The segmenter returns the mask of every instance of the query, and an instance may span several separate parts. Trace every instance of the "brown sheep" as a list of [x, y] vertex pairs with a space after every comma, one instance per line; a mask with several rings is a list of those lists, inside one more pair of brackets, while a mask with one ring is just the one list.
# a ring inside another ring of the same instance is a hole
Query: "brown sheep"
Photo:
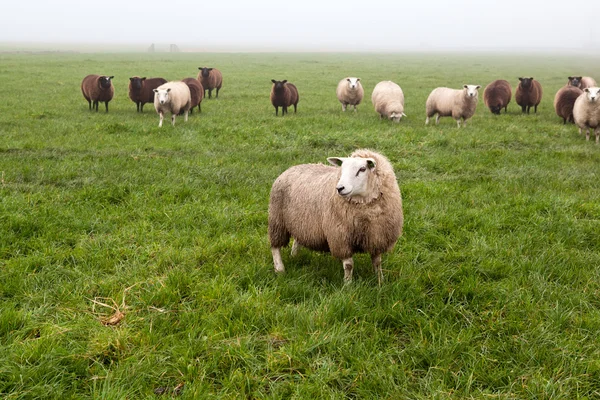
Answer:
[[154, 89], [167, 82], [167, 80], [160, 78], [150, 78], [134, 76], [135, 77], [130, 77], [129, 90], [129, 98], [137, 105], [137, 112], [143, 112], [143, 106], [147, 103], [154, 103]]
[[202, 85], [198, 79], [190, 77], [191, 78], [186, 78], [181, 81], [186, 83], [190, 89], [191, 97], [191, 104], [190, 113], [193, 113], [193, 109], [197, 104], [199, 112], [201, 112], [201, 103], [203, 99], [204, 95], [204, 89]]
[[98, 75], [92, 74], [85, 77], [82, 82], [81, 88], [84, 98], [88, 101], [90, 110], [95, 109], [98, 113], [98, 102], [105, 102], [106, 112], [108, 112], [108, 102], [114, 97], [114, 87], [111, 80], [115, 77], [114, 76]]
[[200, 71], [197, 78], [201, 83], [204, 90], [204, 98], [206, 98], [206, 90], [208, 90], [208, 98], [212, 98], [212, 90], [216, 88], [216, 98], [218, 98], [219, 91], [222, 86], [222, 80], [223, 82], [222, 73], [218, 69], [214, 68], [202, 67], [197, 67]]
[[566, 122], [574, 122], [573, 113], [573, 108], [576, 100], [583, 92], [581, 89], [575, 86], [563, 86], [556, 94], [554, 100], [554, 106], [556, 114], [563, 119], [563, 124], [566, 124]]
[[537, 107], [540, 103], [542, 98], [542, 88], [541, 84], [532, 77], [528, 78], [519, 78], [519, 83], [516, 90], [515, 99], [516, 103], [521, 107], [523, 113], [527, 112], [528, 115], [532, 106], [534, 107], [534, 112], [537, 113]]
[[272, 79], [273, 86], [270, 95], [270, 99], [272, 104], [276, 110], [276, 117], [278, 114], [278, 107], [282, 107], [282, 116], [287, 113], [287, 109], [290, 105], [294, 105], [294, 111], [296, 114], [297, 108], [297, 104], [299, 100], [299, 97], [297, 89], [295, 85], [291, 83], [287, 83], [287, 80], [279, 81]]
[[484, 103], [490, 110], [494, 114], [499, 115], [503, 107], [507, 113], [507, 105], [510, 103], [512, 95], [512, 90], [509, 82], [505, 80], [495, 80], [486, 86], [484, 90]]

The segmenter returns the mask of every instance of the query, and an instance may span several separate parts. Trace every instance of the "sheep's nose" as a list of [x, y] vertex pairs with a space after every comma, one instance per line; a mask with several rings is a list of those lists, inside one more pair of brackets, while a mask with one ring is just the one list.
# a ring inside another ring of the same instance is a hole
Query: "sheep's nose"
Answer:
[[343, 186], [337, 186], [336, 188], [339, 194], [341, 194], [345, 187]]

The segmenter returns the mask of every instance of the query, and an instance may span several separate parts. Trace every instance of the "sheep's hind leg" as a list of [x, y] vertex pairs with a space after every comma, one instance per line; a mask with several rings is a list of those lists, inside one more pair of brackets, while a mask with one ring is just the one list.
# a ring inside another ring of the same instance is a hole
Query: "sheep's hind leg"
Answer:
[[374, 271], [377, 275], [378, 281], [378, 285], [381, 286], [383, 279], [383, 274], [381, 266], [381, 258], [382, 260], [381, 254], [374, 254], [370, 256], [372, 257], [371, 258]]
[[292, 245], [291, 254], [291, 256], [296, 256], [298, 252], [298, 250], [302, 247], [295, 238]]
[[353, 266], [353, 258], [351, 257], [343, 260], [342, 259], [344, 271], [344, 281], [346, 284], [351, 282], [352, 280]]
[[342, 103], [342, 108], [343, 112], [345, 112], [347, 107], [348, 106], [344, 103]]
[[286, 272], [285, 271], [285, 270], [281, 256], [280, 248], [273, 247], [271, 248], [273, 259], [275, 272], [280, 273]]

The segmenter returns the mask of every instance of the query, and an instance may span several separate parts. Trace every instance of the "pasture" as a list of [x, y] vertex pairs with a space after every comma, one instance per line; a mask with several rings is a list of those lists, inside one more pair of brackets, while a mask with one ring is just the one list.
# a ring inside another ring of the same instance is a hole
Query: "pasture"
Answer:
[[[104, 54], [0, 54], [1, 97], [0, 108], [0, 397], [7, 399], [154, 398], [274, 399], [289, 398], [365, 399], [538, 398], [567, 399], [600, 398], [600, 147], [555, 115], [552, 105], [555, 92], [574, 74], [600, 77], [599, 58], [534, 54], [160, 54], [108, 53]], [[383, 255], [384, 283], [379, 287], [367, 255], [355, 256], [354, 283], [344, 286], [341, 261], [303, 249], [295, 259], [284, 251], [285, 275], [275, 276], [267, 236], [268, 197], [273, 180], [292, 164], [326, 161], [328, 156], [345, 156], [364, 146], [385, 154], [394, 166], [404, 200], [405, 229], [393, 252]], [[196, 76], [200, 65], [220, 68], [225, 82], [218, 99], [204, 99], [201, 112], [158, 129], [158, 117], [150, 103], [141, 115], [127, 96], [128, 77], [136, 75], [173, 80]], [[477, 112], [466, 128], [457, 129], [454, 120], [442, 117], [439, 126], [425, 126], [425, 99], [436, 86], [460, 87], [464, 84], [482, 84]], [[398, 124], [379, 120], [369, 100], [374, 85], [381, 80], [393, 80], [404, 89], [406, 117]], [[114, 75], [115, 95], [108, 112], [90, 112], [80, 90], [81, 78], [90, 73]], [[522, 115], [513, 98], [518, 76], [534, 76], [545, 90], [538, 114]], [[277, 118], [268, 98], [272, 79], [290, 81], [299, 88], [298, 112]], [[483, 88], [494, 79], [507, 79], [514, 88], [508, 114], [492, 115], [483, 104]], [[366, 96], [357, 113], [343, 113], [334, 93], [339, 80], [346, 76], [360, 76]]]

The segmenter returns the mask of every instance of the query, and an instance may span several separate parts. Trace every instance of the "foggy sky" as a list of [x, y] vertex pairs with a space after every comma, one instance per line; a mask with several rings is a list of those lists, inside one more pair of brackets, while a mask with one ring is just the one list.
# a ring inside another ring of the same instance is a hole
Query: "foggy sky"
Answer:
[[199, 1], [109, 0], [90, 2], [85, 0], [13, 1], [3, 5], [0, 29], [0, 42], [123, 44], [175, 43], [184, 49], [211, 50], [220, 49], [288, 50], [393, 51], [407, 49], [467, 49], [487, 48], [516, 49], [535, 48], [544, 49], [567, 48], [576, 50], [592, 46], [600, 47], [600, 28], [596, 28], [600, 5], [596, 0], [560, 2], [555, 0], [498, 1], [436, 0], [391, 1], [369, 0], [354, 1], [300, 0], [292, 1], [256, 0], [252, 1], [212, 0]]

